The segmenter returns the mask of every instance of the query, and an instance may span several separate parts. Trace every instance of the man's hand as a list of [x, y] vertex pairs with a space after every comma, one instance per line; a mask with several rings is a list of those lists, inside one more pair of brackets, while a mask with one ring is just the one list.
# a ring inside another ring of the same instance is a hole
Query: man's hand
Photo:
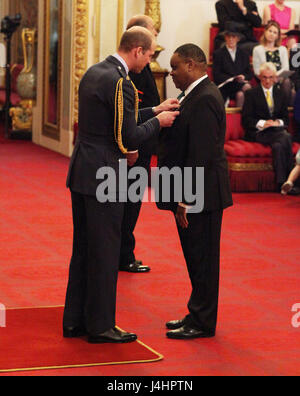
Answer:
[[264, 129], [271, 127], [278, 126], [279, 126], [279, 123], [275, 121], [271, 120], [267, 120], [264, 125]]
[[186, 212], [186, 208], [182, 207], [183, 206], [178, 205], [176, 215], [176, 219], [180, 226], [185, 229], [188, 228], [189, 223], [188, 222]]
[[156, 116], [157, 115], [165, 111], [172, 111], [177, 110], [180, 106], [179, 102], [177, 99], [171, 98], [172, 99], [168, 99], [162, 103], [158, 106], [154, 108], [154, 112]]
[[158, 119], [160, 123], [161, 128], [167, 128], [172, 126], [176, 118], [180, 113], [179, 111], [164, 111], [156, 116]]
[[137, 150], [136, 152], [128, 153], [126, 155], [127, 162], [129, 167], [131, 167], [135, 164], [139, 157], [139, 153]]
[[245, 76], [243, 75], [238, 75], [236, 79], [238, 83], [241, 83], [246, 82]]

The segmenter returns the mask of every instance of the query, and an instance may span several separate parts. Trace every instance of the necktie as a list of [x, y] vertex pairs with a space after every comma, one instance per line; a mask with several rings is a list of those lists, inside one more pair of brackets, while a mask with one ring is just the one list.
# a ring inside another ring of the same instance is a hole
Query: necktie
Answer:
[[184, 91], [182, 92], [181, 93], [178, 97], [177, 99], [180, 101], [181, 100], [185, 97], [185, 92]]
[[270, 90], [266, 91], [266, 98], [269, 109], [272, 110], [273, 108], [273, 99], [272, 99], [270, 91], [268, 91]]

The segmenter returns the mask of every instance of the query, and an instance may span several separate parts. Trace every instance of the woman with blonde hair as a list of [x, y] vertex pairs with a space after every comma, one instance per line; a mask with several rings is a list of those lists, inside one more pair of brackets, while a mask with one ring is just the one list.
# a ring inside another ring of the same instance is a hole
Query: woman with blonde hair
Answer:
[[287, 37], [286, 34], [289, 31], [295, 29], [295, 25], [296, 13], [295, 9], [293, 9], [285, 5], [285, 0], [275, 0], [274, 4], [267, 5], [264, 10], [263, 23], [265, 25], [272, 20], [276, 21], [280, 26], [282, 33], [283, 37], [283, 45], [287, 46], [288, 49], [291, 49], [298, 41], [293, 37]]
[[293, 88], [293, 84], [289, 78], [281, 78], [280, 76], [284, 71], [290, 71], [289, 56], [287, 48], [281, 45], [281, 29], [279, 24], [275, 21], [270, 21], [266, 26], [263, 34], [260, 41], [262, 44], [254, 48], [253, 53], [253, 66], [255, 75], [258, 77], [260, 73], [260, 69], [261, 65], [267, 62], [273, 63], [276, 67], [277, 71], [278, 79], [286, 96], [289, 105], [292, 105], [295, 96], [295, 92]]

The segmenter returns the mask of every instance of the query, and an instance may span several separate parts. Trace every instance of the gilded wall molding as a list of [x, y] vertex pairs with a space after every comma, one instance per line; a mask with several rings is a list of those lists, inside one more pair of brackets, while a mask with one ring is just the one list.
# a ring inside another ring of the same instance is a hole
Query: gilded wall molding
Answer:
[[124, 32], [124, 17], [125, 7], [124, 0], [118, 0], [118, 11], [117, 30], [117, 49], [118, 47], [120, 42], [123, 34]]
[[75, 0], [74, 9], [74, 21], [73, 25], [75, 30], [74, 33], [74, 46], [73, 57], [74, 71], [73, 75], [74, 99], [74, 106], [73, 117], [74, 123], [78, 121], [78, 95], [79, 85], [82, 78], [87, 69], [88, 65], [88, 44], [89, 22], [89, 0]]

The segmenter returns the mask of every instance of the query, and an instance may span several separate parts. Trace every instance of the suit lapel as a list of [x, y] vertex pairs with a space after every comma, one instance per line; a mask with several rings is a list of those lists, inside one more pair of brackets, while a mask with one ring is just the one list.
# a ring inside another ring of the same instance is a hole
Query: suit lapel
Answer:
[[181, 105], [181, 109], [195, 96], [203, 89], [211, 83], [210, 79], [207, 76], [207, 78], [198, 84], [185, 98], [182, 102]]
[[277, 110], [279, 109], [280, 105], [280, 89], [278, 85], [274, 85], [273, 90], [274, 106], [274, 114], [277, 114]]
[[259, 91], [258, 91], [260, 95], [261, 99], [261, 102], [265, 108], [266, 115], [267, 114], [269, 114], [271, 118], [271, 113], [268, 105], [264, 91], [261, 85], [259, 85]]

